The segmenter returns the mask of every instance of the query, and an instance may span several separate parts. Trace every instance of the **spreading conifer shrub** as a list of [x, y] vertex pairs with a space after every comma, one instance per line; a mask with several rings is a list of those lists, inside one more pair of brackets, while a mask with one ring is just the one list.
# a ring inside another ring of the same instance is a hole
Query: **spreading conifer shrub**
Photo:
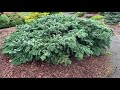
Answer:
[[35, 60], [42, 61], [46, 61], [55, 64], [64, 64], [65, 66], [72, 63], [72, 59], [70, 58], [74, 57], [78, 59], [78, 60], [82, 60], [84, 56], [89, 56], [96, 55], [98, 56], [102, 54], [110, 45], [111, 38], [113, 35], [113, 34], [112, 30], [105, 25], [98, 22], [94, 20], [83, 19], [75, 16], [70, 16], [55, 14], [40, 18], [35, 21], [31, 23], [17, 26], [17, 31], [13, 33], [9, 36], [6, 39], [2, 48], [2, 53], [10, 56], [13, 64], [18, 65]]

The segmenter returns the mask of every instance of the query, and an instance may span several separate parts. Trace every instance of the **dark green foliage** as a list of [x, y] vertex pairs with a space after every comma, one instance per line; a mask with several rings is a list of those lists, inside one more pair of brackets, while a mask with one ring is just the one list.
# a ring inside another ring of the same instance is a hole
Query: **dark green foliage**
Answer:
[[100, 15], [104, 16], [105, 14], [105, 12], [99, 12]]
[[10, 21], [8, 17], [6, 15], [2, 14], [0, 16], [0, 29], [8, 27]]
[[3, 54], [7, 54], [11, 56], [13, 64], [18, 65], [34, 60], [37, 60], [51, 62], [54, 64], [64, 64], [65, 66], [72, 63], [71, 59], [69, 58], [74, 57], [75, 57], [79, 60], [82, 60], [84, 55], [91, 56], [91, 55], [95, 55], [99, 56], [100, 55], [108, 48], [110, 44], [111, 38], [113, 34], [112, 30], [105, 25], [101, 24], [101, 23], [94, 20], [91, 20], [83, 19], [73, 16], [68, 16], [56, 14], [54, 14], [36, 20], [36, 21], [33, 22], [28, 24], [22, 25], [17, 26], [17, 32], [13, 33], [8, 37], [6, 39], [4, 45], [2, 49]]
[[48, 12], [51, 14], [55, 14], [60, 12]]
[[78, 12], [75, 14], [79, 17], [81, 17], [85, 15], [87, 13], [85, 12]]
[[25, 23], [24, 22], [24, 18], [23, 18], [17, 14], [16, 13], [14, 14], [8, 14], [4, 15], [6, 14], [1, 14], [0, 17], [0, 30], [2, 28], [6, 28], [15, 26], [21, 24]]
[[118, 24], [120, 21], [120, 12], [104, 12], [105, 20], [106, 23], [111, 24]]
[[15, 13], [16, 14], [7, 14], [7, 16], [8, 16], [10, 20], [9, 27], [15, 26], [21, 24], [25, 23], [24, 22], [24, 18], [19, 15]]

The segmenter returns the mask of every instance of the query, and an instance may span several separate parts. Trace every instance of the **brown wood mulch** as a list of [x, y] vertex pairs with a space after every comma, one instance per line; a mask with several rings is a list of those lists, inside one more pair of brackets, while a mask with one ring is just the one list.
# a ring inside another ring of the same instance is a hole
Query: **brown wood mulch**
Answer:
[[[75, 60], [77, 59], [73, 59], [73, 63], [70, 65], [66, 67], [62, 65], [55, 65], [49, 64], [45, 62], [36, 62], [36, 61], [25, 64], [19, 66], [15, 66], [10, 63], [10, 58], [7, 56], [2, 55], [1, 50], [0, 51], [0, 78], [104, 78], [108, 76], [112, 73], [113, 69], [113, 64], [112, 64], [110, 56], [104, 55], [105, 56], [95, 57], [87, 57], [83, 59], [85, 60], [80, 61]], [[16, 31], [14, 27], [13, 28], [9, 28], [0, 30], [0, 42], [2, 46], [3, 42], [2, 40], [11, 33]]]
[[115, 34], [119, 34], [120, 36], [120, 25], [109, 25], [110, 28], [112, 28]]

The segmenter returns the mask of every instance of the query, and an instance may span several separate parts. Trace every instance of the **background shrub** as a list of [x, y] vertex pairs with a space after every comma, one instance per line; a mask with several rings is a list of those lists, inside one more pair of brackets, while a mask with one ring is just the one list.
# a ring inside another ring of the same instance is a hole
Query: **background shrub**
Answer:
[[87, 13], [85, 12], [78, 12], [75, 14], [79, 17], [81, 17], [85, 15]]
[[120, 21], [120, 12], [106, 12], [104, 13], [105, 17], [105, 22], [109, 24], [118, 24]]
[[10, 20], [6, 15], [2, 14], [0, 16], [0, 29], [5, 28], [9, 26]]
[[25, 19], [16, 13], [12, 13], [14, 14], [7, 14], [7, 16], [8, 16], [10, 20], [9, 27], [11, 27], [21, 24], [25, 23], [24, 20]]
[[50, 15], [53, 14], [63, 14], [60, 12], [31, 12], [29, 15], [25, 16], [25, 22], [28, 23], [29, 23], [35, 20], [44, 16]]
[[29, 23], [41, 17], [46, 16], [50, 14], [49, 12], [42, 12], [44, 13], [40, 12], [32, 12], [27, 16], [25, 16], [25, 22], [28, 23]]
[[104, 16], [105, 14], [105, 12], [99, 12], [100, 15]]
[[104, 19], [104, 16], [98, 14], [92, 17], [90, 18], [94, 20], [99, 20]]
[[2, 48], [2, 53], [5, 54], [9, 54], [12, 59], [12, 63], [16, 65], [20, 65], [20, 64], [28, 62], [33, 60], [44, 61], [50, 62], [54, 64], [64, 64], [65, 66], [72, 63], [71, 57], [75, 57], [79, 60], [82, 60], [84, 56], [85, 55], [89, 56], [93, 55], [97, 55], [98, 56], [104, 53], [104, 52], [110, 45], [111, 38], [113, 35], [113, 34], [112, 30], [105, 25], [98, 22], [94, 20], [84, 19], [79, 18], [74, 16], [68, 16], [56, 14], [52, 14], [54, 15], [49, 15], [36, 20], [31, 23], [17, 26], [17, 32], [12, 33], [11, 35], [6, 38], [4, 45]]
[[48, 12], [51, 14], [64, 14], [61, 12]]

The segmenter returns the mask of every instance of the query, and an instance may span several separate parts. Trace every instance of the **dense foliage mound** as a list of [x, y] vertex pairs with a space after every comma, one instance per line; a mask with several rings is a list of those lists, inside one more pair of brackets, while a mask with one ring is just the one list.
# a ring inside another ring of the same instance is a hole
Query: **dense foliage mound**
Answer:
[[0, 29], [8, 27], [8, 26], [10, 22], [10, 20], [6, 15], [2, 14], [1, 16], [0, 14]]
[[33, 22], [28, 24], [22, 25], [17, 26], [17, 32], [12, 33], [9, 37], [6, 38], [3, 48], [2, 47], [3, 54], [7, 54], [11, 56], [12, 60], [12, 63], [16, 65], [21, 65], [19, 64], [25, 63], [29, 61], [36, 60], [52, 62], [54, 64], [62, 64], [66, 65], [71, 64], [72, 60], [71, 61], [71, 57], [75, 57], [79, 60], [82, 60], [84, 56], [88, 55], [86, 56], [96, 55], [98, 56], [102, 54], [110, 45], [111, 38], [113, 34], [112, 30], [105, 25], [93, 20], [82, 19], [75, 16], [68, 16], [56, 14], [55, 14], [40, 18]]

